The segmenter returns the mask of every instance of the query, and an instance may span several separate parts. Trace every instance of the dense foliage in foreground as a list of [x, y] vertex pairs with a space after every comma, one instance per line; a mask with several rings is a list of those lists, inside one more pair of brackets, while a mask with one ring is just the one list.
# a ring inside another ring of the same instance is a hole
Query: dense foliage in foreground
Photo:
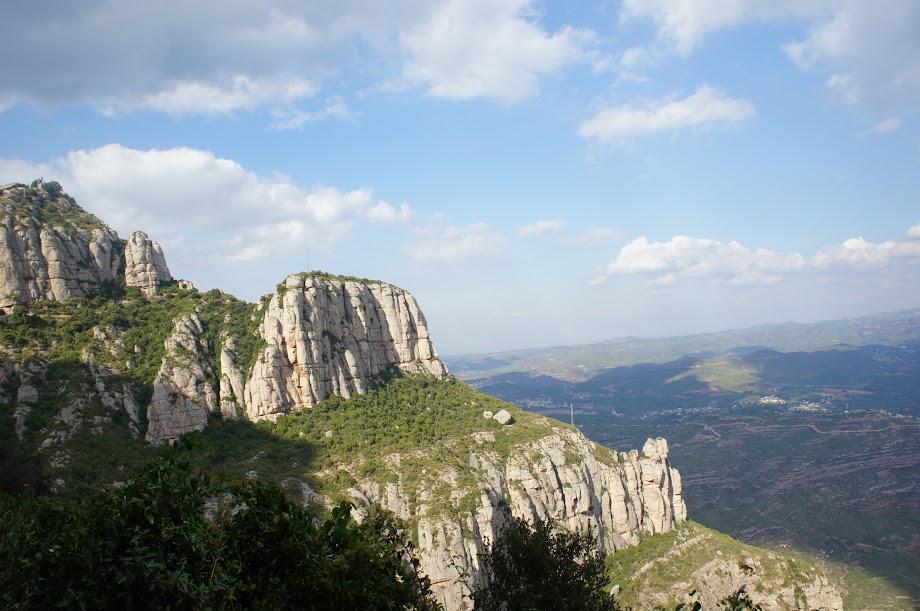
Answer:
[[620, 609], [616, 600], [603, 590], [608, 578], [604, 565], [604, 555], [597, 551], [595, 539], [586, 533], [554, 532], [551, 522], [537, 521], [533, 526], [521, 518], [516, 518], [501, 530], [490, 550], [479, 560], [487, 578], [484, 584], [474, 590], [475, 609], [486, 611], [507, 611], [541, 609], [568, 609], [574, 611], [616, 611]]
[[210, 609], [434, 609], [427, 580], [419, 575], [411, 543], [391, 516], [373, 511], [360, 525], [351, 518], [349, 505], [338, 505], [324, 521], [294, 504], [273, 483], [251, 482], [220, 485], [196, 473], [183, 453], [154, 463], [125, 488], [107, 491], [78, 505], [53, 500], [9, 497], [0, 498], [0, 604], [3, 608]]

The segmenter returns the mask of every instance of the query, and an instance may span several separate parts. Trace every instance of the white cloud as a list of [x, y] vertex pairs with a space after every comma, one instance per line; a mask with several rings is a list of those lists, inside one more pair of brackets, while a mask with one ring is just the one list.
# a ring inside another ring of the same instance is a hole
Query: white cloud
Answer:
[[516, 227], [518, 237], [523, 238], [529, 238], [538, 237], [561, 231], [566, 225], [566, 221], [552, 220], [539, 220], [526, 225]]
[[849, 238], [841, 244], [822, 248], [810, 261], [812, 267], [817, 270], [838, 271], [861, 270], [875, 270], [899, 264], [915, 264], [920, 263], [920, 242], [914, 240], [900, 241], [890, 240], [879, 243], [868, 242], [863, 237]]
[[605, 143], [629, 141], [633, 137], [656, 132], [677, 130], [688, 127], [707, 129], [723, 128], [737, 125], [755, 116], [757, 111], [750, 102], [736, 98], [730, 98], [720, 91], [708, 85], [700, 85], [693, 94], [681, 100], [674, 95], [643, 104], [635, 103], [604, 109], [593, 117], [581, 123], [578, 134], [585, 138], [593, 138]]
[[300, 79], [252, 78], [246, 75], [237, 75], [223, 82], [181, 81], [168, 90], [146, 95], [134, 100], [116, 100], [109, 106], [102, 109], [103, 114], [111, 116], [139, 109], [160, 111], [175, 116], [199, 114], [212, 115], [230, 115], [239, 110], [251, 111], [268, 104], [289, 104], [314, 95], [317, 89], [313, 83]]
[[860, 0], [724, 0], [624, 0], [620, 14], [622, 21], [649, 20], [656, 25], [658, 46], [686, 57], [696, 50], [711, 33], [753, 23], [793, 24], [805, 28], [802, 37], [782, 45], [782, 50], [802, 70], [817, 70], [825, 74], [825, 84], [834, 97], [848, 104], [865, 104], [881, 112], [902, 104], [913, 110], [920, 107], [920, 5], [916, 0], [888, 0], [882, 4]]
[[411, 208], [405, 203], [398, 208], [375, 198], [371, 188], [347, 190], [326, 186], [305, 190], [283, 175], [260, 176], [246, 170], [235, 161], [217, 157], [211, 152], [187, 148], [136, 150], [113, 144], [94, 149], [74, 151], [47, 164], [35, 166], [20, 161], [0, 160], [0, 176], [19, 181], [28, 181], [40, 175], [58, 180], [83, 206], [110, 224], [124, 237], [133, 230], [142, 229], [161, 242], [201, 242], [210, 252], [231, 261], [241, 261], [272, 256], [303, 247], [329, 248], [348, 237], [358, 223], [406, 223], [412, 216]]
[[658, 38], [661, 44], [672, 49], [681, 55], [686, 56], [693, 52], [708, 35], [719, 30], [731, 28], [747, 22], [758, 21], [784, 21], [792, 19], [814, 18], [823, 14], [827, 8], [837, 3], [833, 0], [771, 0], [767, 3], [760, 0], [697, 0], [690, 2], [683, 0], [624, 0], [621, 9], [621, 20], [650, 19], [658, 28]]
[[346, 118], [352, 115], [341, 97], [335, 96], [326, 100], [326, 104], [318, 110], [312, 111], [306, 111], [298, 108], [290, 109], [276, 109], [271, 113], [276, 120], [267, 127], [271, 131], [302, 130], [306, 124], [329, 118]]
[[394, 4], [388, 14], [370, 2], [350, 0], [334, 3], [293, 3], [277, 0], [254, 3], [212, 0], [189, 2], [147, 2], [140, 0], [96, 0], [74, 3], [63, 0], [50, 0], [35, 8], [22, 5], [2, 13], [7, 34], [0, 40], [0, 57], [29, 59], [4, 63], [4, 78], [0, 86], [0, 99], [43, 106], [89, 104], [115, 113], [140, 108], [179, 114], [197, 113], [218, 114], [264, 106], [284, 105], [314, 94], [319, 82], [349, 67], [356, 39], [371, 41], [383, 40], [378, 33], [395, 30], [412, 12]]
[[431, 95], [453, 98], [487, 97], [510, 103], [537, 95], [540, 79], [575, 61], [596, 62], [593, 32], [562, 25], [550, 31], [541, 24], [535, 0], [342, 0], [335, 2], [292, 2], [288, 0], [166, 2], [91, 0], [80, 2], [49, 0], [38, 7], [20, 5], [2, 12], [5, 35], [0, 40], [0, 57], [7, 58], [0, 88], [0, 110], [18, 103], [47, 107], [88, 104], [112, 116], [139, 109], [181, 114], [223, 115], [258, 108], [290, 110], [290, 116], [274, 128], [295, 130], [318, 117], [315, 111], [290, 109], [299, 100], [313, 96], [328, 83], [343, 89], [365, 89], [401, 78], [404, 85], [425, 87]]
[[[622, 247], [617, 257], [608, 264], [605, 270], [607, 277], [622, 275], [638, 275], [649, 276], [649, 286], [667, 286], [689, 279], [707, 279], [726, 286], [776, 284], [789, 274], [836, 272], [856, 272], [908, 265], [920, 265], [920, 240], [891, 240], [880, 243], [869, 242], [861, 237], [848, 239], [841, 244], [824, 247], [810, 258], [798, 253], [784, 253], [763, 248], [751, 249], [735, 241], [724, 243], [718, 240], [683, 236], [677, 236], [666, 242], [651, 242], [643, 235]], [[910, 239], [920, 237], [920, 224], [909, 229], [907, 234]]]
[[920, 4], [912, 0], [891, 0], [882, 6], [871, 3], [855, 1], [842, 2], [825, 20], [812, 26], [804, 39], [784, 45], [783, 49], [802, 69], [814, 69], [830, 72], [828, 88], [843, 101], [849, 103], [863, 103], [880, 110], [903, 104], [912, 109], [920, 108], [920, 37], [916, 36], [920, 28]]
[[544, 30], [538, 22], [533, 0], [449, 0], [436, 3], [426, 20], [400, 33], [399, 41], [406, 57], [402, 75], [406, 84], [426, 86], [432, 96], [456, 99], [487, 97], [510, 103], [533, 97], [539, 92], [539, 79], [570, 63], [588, 58], [587, 48], [594, 40], [593, 32], [565, 27], [551, 33]]
[[861, 136], [891, 134], [900, 130], [903, 125], [903, 121], [898, 118], [889, 118], [875, 124], [868, 129], [860, 133]]
[[426, 227], [416, 229], [419, 239], [414, 242], [403, 246], [404, 252], [417, 261], [424, 263], [460, 263], [476, 259], [493, 257], [503, 252], [508, 247], [508, 240], [504, 235], [492, 232], [486, 223], [476, 223], [463, 227], [443, 226], [444, 218], [440, 215], [435, 215]]
[[398, 209], [385, 201], [380, 201], [368, 210], [368, 219], [372, 222], [378, 224], [395, 224], [400, 223], [405, 224], [409, 223], [413, 220], [414, 216], [410, 206], [406, 203], [401, 203]]

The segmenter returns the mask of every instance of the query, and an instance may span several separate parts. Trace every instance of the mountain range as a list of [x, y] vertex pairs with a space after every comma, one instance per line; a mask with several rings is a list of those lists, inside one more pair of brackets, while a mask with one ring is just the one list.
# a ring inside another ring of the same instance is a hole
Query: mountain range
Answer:
[[[675, 533], [674, 546], [702, 537], [688, 520], [680, 472], [670, 463], [666, 439], [648, 437], [641, 450], [616, 451], [589, 440], [575, 427], [526, 411], [474, 389], [449, 374], [429, 336], [426, 320], [410, 292], [384, 282], [313, 272], [288, 274], [273, 292], [252, 305], [215, 289], [201, 293], [189, 281], [172, 279], [161, 246], [139, 231], [122, 241], [105, 223], [82, 210], [54, 181], [0, 187], [0, 295], [5, 313], [0, 329], [0, 483], [7, 492], [20, 493], [27, 488], [61, 496], [79, 496], [102, 486], [123, 487], [138, 468], [185, 435], [201, 435], [210, 445], [203, 467], [233, 478], [272, 478], [299, 502], [321, 512], [344, 498], [354, 504], [353, 516], [360, 520], [372, 504], [391, 512], [406, 523], [440, 602], [448, 609], [469, 608], [471, 588], [482, 580], [478, 558], [512, 516], [552, 521], [557, 528], [590, 532], [610, 558], [656, 535]], [[806, 562], [805, 570], [790, 572], [782, 554], [706, 562], [655, 600], [668, 605], [717, 600], [746, 585], [772, 608], [841, 609], [841, 594], [823, 571]], [[712, 581], [714, 569], [726, 578]]]

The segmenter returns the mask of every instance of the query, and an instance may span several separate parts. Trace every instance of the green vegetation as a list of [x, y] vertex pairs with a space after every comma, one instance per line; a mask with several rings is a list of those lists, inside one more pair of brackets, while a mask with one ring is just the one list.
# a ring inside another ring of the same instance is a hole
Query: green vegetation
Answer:
[[737, 592], [720, 603], [731, 609], [746, 609], [745, 604], [753, 604], [748, 594], [756, 601], [758, 592], [767, 592], [777, 597], [775, 609], [800, 609], [802, 586], [813, 582], [821, 573], [812, 563], [803, 558], [772, 552], [744, 544], [694, 522], [688, 521], [680, 524], [674, 531], [644, 537], [638, 546], [631, 547], [606, 555], [606, 565], [610, 581], [621, 586], [619, 599], [623, 604], [641, 609], [658, 605], [668, 609], [685, 604], [691, 592], [703, 591], [712, 586], [712, 576], [724, 571], [748, 572], [752, 576], [756, 576], [758, 586], [755, 593]]
[[[6, 320], [0, 320], [0, 343], [9, 350], [0, 360], [0, 481], [5, 489], [16, 490], [26, 483], [33, 487], [46, 488], [49, 478], [48, 460], [66, 464], [54, 473], [68, 483], [63, 492], [74, 497], [97, 489], [101, 483], [123, 480], [157, 453], [143, 444], [144, 421], [133, 425], [124, 409], [103, 405], [100, 395], [91, 391], [97, 384], [92, 368], [103, 367], [108, 371], [103, 380], [108, 393], [127, 393], [142, 411], [149, 404], [154, 381], [166, 354], [165, 341], [174, 332], [176, 319], [197, 312], [203, 328], [201, 342], [205, 351], [215, 356], [227, 336], [235, 338], [239, 365], [249, 372], [265, 343], [257, 333], [258, 320], [252, 305], [215, 290], [207, 293], [181, 289], [175, 284], [161, 288], [156, 298], [148, 300], [139, 290], [119, 284], [110, 287], [115, 298], [100, 296], [63, 302], [35, 302], [26, 306], [16, 306]], [[55, 431], [68, 434], [67, 427], [55, 421], [65, 405], [79, 410], [79, 418], [86, 423], [68, 443], [37, 454], [38, 447]], [[34, 388], [38, 396], [25, 413], [23, 439], [15, 433], [17, 395], [24, 375], [12, 373], [15, 363], [21, 371], [30, 372], [22, 382]], [[209, 382], [217, 392], [221, 373], [219, 357], [213, 359], [215, 366]], [[27, 465], [28, 476], [16, 474], [17, 466]], [[129, 426], [137, 427], [137, 438], [129, 433]]]
[[9, 187], [3, 191], [0, 201], [0, 216], [11, 216], [17, 221], [25, 219], [34, 219], [40, 227], [61, 227], [91, 232], [95, 229], [110, 231], [106, 224], [77, 205], [74, 199], [65, 194], [60, 184], [54, 180], [42, 183], [35, 181], [28, 187], [22, 185]]
[[435, 609], [428, 580], [419, 575], [412, 547], [394, 517], [374, 512], [360, 525], [351, 519], [348, 505], [340, 505], [322, 520], [291, 502], [276, 486], [258, 481], [225, 486], [194, 471], [184, 451], [154, 463], [123, 489], [112, 489], [78, 504], [24, 497], [0, 497], [0, 603], [4, 608], [261, 609]]
[[[522, 411], [454, 379], [443, 381], [427, 376], [394, 378], [364, 394], [348, 398], [332, 397], [307, 410], [282, 416], [274, 422], [216, 422], [205, 434], [211, 444], [210, 464], [219, 472], [240, 478], [253, 471], [276, 482], [289, 482], [291, 495], [299, 495], [299, 482], [305, 482], [318, 491], [336, 498], [344, 498], [344, 490], [361, 478], [383, 483], [397, 480], [395, 460], [399, 460], [403, 488], [411, 500], [422, 487], [432, 492], [428, 514], [471, 512], [479, 500], [479, 489], [469, 462], [470, 450], [493, 452], [497, 458], [507, 458], [511, 447], [544, 437], [551, 432], [542, 418]], [[447, 470], [453, 470], [465, 495], [453, 500], [441, 476]], [[493, 420], [483, 418], [483, 411], [510, 410], [516, 424], [504, 427]]]
[[[200, 308], [198, 316], [202, 323], [204, 340], [211, 351], [219, 349], [227, 335], [236, 338], [236, 351], [244, 370], [250, 370], [264, 345], [257, 333], [258, 324], [252, 305], [215, 290], [203, 294], [193, 290], [181, 289], [175, 284], [161, 288], [156, 298], [148, 300], [135, 287], [117, 287], [112, 291], [120, 293], [120, 299], [115, 300], [102, 296], [59, 302], [35, 302], [27, 306], [17, 306], [7, 320], [0, 322], [0, 344], [14, 348], [10, 361], [21, 362], [37, 358], [53, 363], [74, 364], [85, 362], [84, 351], [92, 354], [97, 363], [109, 366], [128, 382], [142, 390], [140, 404], [146, 404], [143, 389], [149, 393], [165, 353], [164, 341], [173, 333], [177, 318], [195, 313]], [[216, 387], [220, 371], [211, 382]]]
[[484, 584], [475, 588], [473, 593], [474, 609], [485, 611], [516, 611], [554, 609], [565, 609], [575, 611], [614, 611], [620, 608], [616, 599], [603, 589], [607, 582], [604, 567], [604, 556], [597, 551], [594, 538], [586, 533], [553, 532], [551, 523], [539, 521], [532, 525], [520, 518], [516, 518], [500, 530], [492, 545], [479, 559], [487, 579]]

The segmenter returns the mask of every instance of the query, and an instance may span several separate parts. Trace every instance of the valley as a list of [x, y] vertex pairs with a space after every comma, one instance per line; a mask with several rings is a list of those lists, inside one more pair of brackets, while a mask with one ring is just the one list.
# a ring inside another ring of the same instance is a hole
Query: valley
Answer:
[[[907, 335], [916, 332], [898, 324], [897, 330], [873, 323], [873, 338], [898, 335], [897, 345], [833, 346], [825, 350], [786, 352], [766, 348], [730, 350], [719, 354], [692, 354], [658, 363], [639, 363], [601, 369], [571, 380], [571, 361], [542, 371], [507, 371], [493, 376], [469, 378], [473, 386], [535, 412], [569, 422], [571, 418], [588, 437], [611, 448], [633, 447], [648, 434], [669, 439], [672, 459], [682, 475], [690, 518], [742, 541], [780, 551], [796, 551], [834, 572], [846, 584], [845, 605], [848, 609], [912, 609], [920, 605], [920, 418], [920, 343]], [[637, 357], [626, 350], [618, 357], [626, 362], [647, 354], [644, 350]], [[570, 353], [591, 353], [595, 347], [574, 348]], [[903, 314], [886, 316], [889, 321], [903, 321]]]

